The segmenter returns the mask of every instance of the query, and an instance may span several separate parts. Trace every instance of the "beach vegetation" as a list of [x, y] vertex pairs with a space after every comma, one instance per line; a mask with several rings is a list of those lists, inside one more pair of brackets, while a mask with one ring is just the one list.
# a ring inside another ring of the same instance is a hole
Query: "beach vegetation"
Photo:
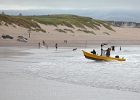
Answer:
[[42, 24], [48, 25], [52, 25], [57, 27], [59, 25], [66, 26], [70, 28], [74, 28], [74, 26], [79, 28], [86, 29], [86, 27], [92, 28], [92, 29], [96, 30], [100, 30], [100, 27], [103, 26], [109, 30], [114, 31], [111, 27], [111, 24], [105, 21], [100, 20], [96, 20], [92, 18], [88, 17], [75, 15], [69, 14], [54, 14], [52, 15], [48, 15], [32, 16], [26, 16], [27, 19], [33, 20]]
[[7, 23], [3, 24], [8, 27], [8, 24]]
[[2, 26], [2, 22], [0, 20], [0, 26]]
[[61, 29], [54, 29], [59, 32], [67, 33], [67, 32]]
[[92, 31], [84, 30], [79, 29], [76, 31], [81, 31], [86, 33], [90, 33], [94, 35], [95, 35], [97, 34]]
[[16, 26], [12, 24], [12, 26], [16, 28]]
[[[33, 30], [33, 31], [37, 31], [40, 32], [38, 31], [47, 32], [43, 29], [42, 29], [38, 23], [46, 25], [52, 25], [56, 27], [59, 25], [66, 26], [73, 29], [76, 27], [80, 28], [84, 30], [88, 33], [88, 29], [87, 31], [86, 27], [90, 28], [94, 30], [100, 30], [100, 26], [101, 28], [102, 26], [108, 29], [108, 30], [115, 31], [111, 28], [111, 24], [105, 21], [99, 20], [94, 19], [89, 17], [81, 16], [69, 14], [60, 14], [46, 15], [30, 16], [13, 16], [2, 14], [0, 14], [0, 22], [2, 21], [8, 24], [6, 24], [6, 25], [10, 24], [8, 25], [16, 24], [13, 26], [17, 25], [21, 27], [27, 28]], [[67, 30], [57, 30], [63, 32], [65, 31], [69, 31]], [[93, 33], [94, 35], [94, 32], [90, 32]]]
[[71, 31], [69, 32], [74, 33], [74, 31], [70, 29], [66, 29], [65, 27], [64, 31]]
[[101, 23], [99, 24], [103, 26], [107, 29], [115, 32], [116, 31], [111, 28], [111, 24], [109, 22], [105, 22], [101, 20], [95, 20], [99, 23]]
[[[8, 24], [14, 26], [12, 27], [17, 27], [14, 25], [17, 25], [21, 27], [27, 28], [32, 30], [36, 30], [37, 29], [39, 31], [45, 32], [45, 30], [41, 29], [41, 28], [37, 23], [22, 16], [12, 16], [0, 14], [0, 21], [2, 21], [6, 24], [3, 25], [8, 26]], [[32, 29], [33, 28], [35, 29]]]
[[103, 34], [110, 35], [108, 32], [103, 32]]

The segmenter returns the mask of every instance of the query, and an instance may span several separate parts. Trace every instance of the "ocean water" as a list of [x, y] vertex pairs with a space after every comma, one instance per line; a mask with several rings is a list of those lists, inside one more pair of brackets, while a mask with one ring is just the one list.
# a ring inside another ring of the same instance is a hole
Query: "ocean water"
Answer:
[[[115, 51], [111, 51], [111, 56], [115, 56], [118, 55], [127, 59], [126, 60], [126, 61], [119, 62], [121, 61], [103, 61], [99, 62], [91, 60], [85, 58], [81, 50], [85, 50], [90, 51], [94, 48], [79, 48], [75, 51], [72, 51], [72, 48], [58, 48], [58, 50], [55, 50], [55, 48], [50, 48], [47, 50], [44, 48], [38, 49], [26, 50], [23, 52], [30, 52], [34, 54], [32, 54], [22, 58], [23, 62], [28, 64], [23, 70], [27, 73], [32, 74], [38, 77], [41, 77], [46, 79], [53, 80], [61, 82], [79, 85], [83, 85], [92, 87], [110, 89], [114, 89], [122, 91], [126, 91], [139, 92], [140, 94], [140, 46], [122, 46], [122, 50], [120, 51], [118, 46]], [[95, 47], [94, 49], [96, 50], [99, 55], [100, 53], [100, 47]]]

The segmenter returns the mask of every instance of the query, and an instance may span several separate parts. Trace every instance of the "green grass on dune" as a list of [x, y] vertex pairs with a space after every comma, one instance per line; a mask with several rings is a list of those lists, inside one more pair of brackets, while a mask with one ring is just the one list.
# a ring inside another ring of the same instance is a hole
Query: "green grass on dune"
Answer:
[[2, 21], [5, 22], [5, 25], [8, 26], [8, 24], [13, 26], [14, 27], [16, 26], [14, 24], [18, 25], [18, 26], [33, 30], [36, 30], [40, 31], [45, 32], [45, 30], [41, 29], [41, 27], [35, 22], [24, 17], [20, 16], [21, 17], [17, 16], [13, 16], [5, 15], [0, 14], [0, 22], [2, 26]]
[[65, 29], [67, 28], [63, 29], [66, 31], [71, 31], [69, 32], [74, 33], [74, 31], [70, 29]]
[[[37, 23], [37, 22], [43, 24], [48, 25], [52, 25], [57, 27], [59, 25], [66, 26], [70, 28], [74, 29], [75, 26], [82, 29], [87, 30], [86, 27], [92, 28], [94, 30], [100, 30], [100, 27], [103, 26], [109, 30], [114, 31], [111, 27], [112, 26], [108, 23], [104, 21], [98, 20], [93, 19], [89, 17], [77, 16], [78, 15], [62, 14], [47, 15], [33, 16], [14, 16], [4, 15], [0, 14], [0, 25], [2, 25], [2, 21], [6, 22], [5, 23], [5, 25], [9, 25], [8, 24], [15, 26], [13, 24], [19, 25], [19, 26], [27, 28], [32, 30], [33, 31], [38, 31], [47, 32], [43, 29], [41, 29], [41, 28]], [[65, 31], [71, 31], [69, 30], [62, 30]], [[92, 34], [94, 33], [90, 32], [88, 33], [92, 33]], [[71, 32], [73, 32], [72, 29]], [[56, 30], [59, 31], [61, 30]]]
[[93, 31], [83, 30], [79, 29], [76, 31], [81, 31], [86, 33], [90, 33], [94, 35], [96, 35]]
[[65, 33], [67, 32], [61, 29], [55, 29], [56, 31]]

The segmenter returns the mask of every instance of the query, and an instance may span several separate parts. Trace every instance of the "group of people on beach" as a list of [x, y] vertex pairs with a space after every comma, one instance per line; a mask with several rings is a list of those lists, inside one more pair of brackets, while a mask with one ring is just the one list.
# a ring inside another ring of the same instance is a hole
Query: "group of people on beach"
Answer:
[[[43, 39], [42, 43], [45, 48], [46, 46], [46, 49], [48, 49], [48, 45], [46, 44], [44, 40]], [[39, 41], [38, 45], [40, 50], [41, 43]], [[57, 44], [57, 42], [55, 45], [56, 51], [58, 47]]]
[[[46, 44], [44, 40], [42, 42], [42, 46], [46, 47], [48, 50], [48, 45]], [[58, 44], [56, 42], [55, 45], [56, 51], [58, 48]], [[38, 45], [39, 49], [41, 47], [41, 43], [39, 41]], [[87, 46], [87, 40], [85, 43], [85, 49]], [[64, 40], [64, 43], [67, 43], [67, 40]]]
[[[103, 50], [103, 46], [108, 44], [101, 44], [101, 56], [105, 56], [105, 54], [108, 58], [110, 55], [110, 51], [112, 51], [110, 50], [115, 51], [115, 46], [112, 46], [106, 50]], [[48, 45], [46, 44], [44, 40], [42, 42], [43, 46], [47, 48], [48, 50]], [[91, 53], [96, 54], [96, 52], [94, 48], [92, 52], [91, 50]], [[56, 42], [55, 47], [57, 51], [58, 46]], [[38, 45], [40, 49], [40, 44], [41, 46], [40, 41], [38, 44]], [[87, 40], [85, 44], [86, 45], [87, 44]], [[121, 45], [120, 47], [120, 52], [121, 50]]]

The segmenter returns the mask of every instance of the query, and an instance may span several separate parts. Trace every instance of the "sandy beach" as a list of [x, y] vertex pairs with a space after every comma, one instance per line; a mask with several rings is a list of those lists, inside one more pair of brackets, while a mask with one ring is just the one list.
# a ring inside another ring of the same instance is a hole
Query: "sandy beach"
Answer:
[[[46, 33], [31, 31], [31, 35], [30, 38], [29, 38], [28, 29], [15, 25], [16, 27], [16, 28], [12, 26], [9, 25], [8, 27], [3, 25], [4, 26], [0, 26], [0, 36], [5, 35], [9, 35], [15, 38], [13, 39], [3, 39], [1, 36], [0, 41], [0, 46], [31, 46], [36, 47], [40, 41], [41, 45], [43, 40], [44, 40], [46, 44], [50, 47], [54, 47], [55, 43], [59, 43], [57, 44], [61, 47], [68, 47], [73, 46], [71, 47], [85, 46], [85, 42], [88, 45], [99, 45], [102, 43], [108, 43], [112, 45], [139, 45], [140, 43], [140, 38], [139, 40], [140, 34], [139, 35], [140, 28], [128, 28], [112, 27], [116, 32], [105, 29], [107, 28], [101, 27], [100, 26], [100, 30], [95, 30], [88, 28], [87, 29], [87, 30], [92, 31], [94, 31], [96, 35], [82, 32], [83, 31], [76, 31], [80, 28], [75, 27], [74, 29], [66, 27], [67, 26], [61, 26], [59, 25], [58, 27], [52, 26], [48, 26], [40, 24], [41, 27], [46, 30]], [[28, 38], [28, 42], [26, 43], [21, 42], [17, 41], [17, 36], [23, 36], [27, 38]], [[69, 31], [66, 33], [56, 31], [55, 29], [66, 29], [64, 28], [73, 30], [74, 33], [69, 32]], [[64, 40], [67, 40], [67, 44], [64, 43]], [[107, 33], [109, 34], [105, 34], [105, 32]]]
[[[3, 100], [39, 100], [95, 100], [139, 100], [140, 96], [138, 92], [125, 91], [110, 89], [99, 88], [68, 83], [56, 81], [57, 80], [52, 80], [41, 77], [34, 74], [29, 73], [25, 71], [25, 67], [30, 66], [30, 63], [35, 64], [40, 62], [41, 52], [48, 52], [44, 48], [38, 49], [38, 43], [40, 42], [42, 47], [42, 41], [44, 40], [47, 45], [48, 45], [49, 49], [55, 50], [54, 46], [56, 42], [57, 44], [58, 42], [58, 47], [61, 48], [65, 47], [70, 48], [71, 51], [73, 47], [74, 48], [77, 47], [81, 49], [85, 48], [85, 42], [86, 44], [86, 48], [89, 48], [96, 47], [102, 43], [108, 43], [111, 45], [139, 45], [140, 43], [140, 36], [139, 31], [140, 33], [140, 28], [123, 28], [113, 27], [113, 29], [117, 32], [110, 31], [102, 27], [101, 27], [100, 31], [95, 31], [96, 35], [86, 33], [77, 31], [76, 32], [77, 28], [73, 29], [74, 33], [69, 32], [67, 33], [59, 33], [53, 29], [68, 28], [63, 26], [57, 26], [59, 27], [41, 25], [46, 31], [48, 33], [35, 32], [31, 32], [31, 36], [29, 39], [28, 29], [16, 26], [16, 28], [13, 28], [15, 27], [9, 25], [8, 27], [6, 26], [0, 26], [0, 37], [2, 34], [6, 35], [10, 35], [14, 37], [14, 39], [6, 39], [0, 38], [0, 60], [1, 58], [0, 67], [0, 88], [1, 86], [0, 95], [0, 99]], [[17, 41], [17, 36], [21, 36], [21, 35], [27, 38], [28, 38], [28, 42], [21, 42]], [[30, 56], [34, 55], [36, 53], [40, 53], [33, 59], [39, 59], [36, 61], [30, 59]], [[102, 33], [106, 32], [110, 34], [109, 35], [105, 34]], [[64, 43], [64, 40], [67, 40], [68, 43]], [[87, 29], [90, 30], [92, 29]]]

